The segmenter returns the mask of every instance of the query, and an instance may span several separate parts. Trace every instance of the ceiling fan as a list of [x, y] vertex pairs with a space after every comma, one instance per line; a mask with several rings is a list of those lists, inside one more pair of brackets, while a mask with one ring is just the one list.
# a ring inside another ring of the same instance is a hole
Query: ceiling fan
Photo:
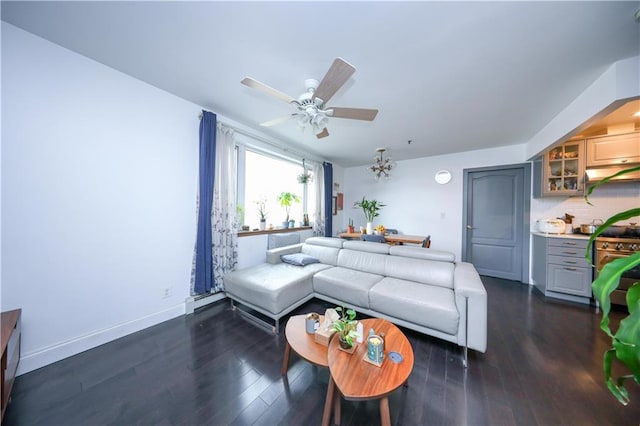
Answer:
[[368, 121], [373, 121], [378, 113], [378, 109], [373, 109], [338, 107], [328, 107], [326, 104], [329, 100], [344, 84], [355, 71], [355, 67], [341, 58], [336, 58], [328, 71], [320, 82], [314, 79], [305, 80], [306, 92], [302, 94], [296, 99], [250, 77], [246, 77], [240, 82], [247, 86], [261, 91], [293, 105], [297, 108], [297, 111], [289, 115], [262, 123], [261, 126], [273, 126], [295, 118], [301, 126], [311, 126], [319, 139], [329, 135], [327, 127], [329, 117], [363, 120]]

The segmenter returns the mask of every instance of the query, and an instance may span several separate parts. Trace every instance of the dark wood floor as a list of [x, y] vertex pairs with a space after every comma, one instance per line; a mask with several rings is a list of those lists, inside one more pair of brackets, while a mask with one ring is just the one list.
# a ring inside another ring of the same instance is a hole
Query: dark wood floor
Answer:
[[[4, 425], [130, 425], [134, 424], [219, 425], [320, 425], [328, 378], [328, 370], [314, 367], [293, 356], [287, 381], [280, 376], [285, 336], [274, 336], [230, 311], [227, 303], [221, 303], [191, 315], [169, 321], [67, 359], [17, 378], [11, 403], [5, 415]], [[603, 384], [601, 362], [603, 351], [609, 345], [598, 327], [598, 317], [590, 307], [546, 299], [525, 284], [483, 277], [489, 298], [488, 349], [486, 355], [470, 352], [469, 369], [462, 368], [460, 350], [454, 345], [406, 330], [415, 352], [415, 366], [409, 380], [409, 387], [398, 390], [390, 398], [392, 424], [401, 425], [636, 425], [640, 422], [640, 389], [631, 385], [632, 404], [624, 408], [608, 392]], [[379, 425], [378, 405], [374, 402], [342, 402], [342, 425]], [[326, 305], [313, 300], [296, 312], [323, 311]]]

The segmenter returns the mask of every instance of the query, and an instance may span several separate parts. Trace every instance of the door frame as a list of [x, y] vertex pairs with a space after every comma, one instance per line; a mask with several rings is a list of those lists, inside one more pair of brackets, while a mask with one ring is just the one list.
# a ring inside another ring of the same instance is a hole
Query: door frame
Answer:
[[516, 169], [522, 169], [524, 178], [523, 208], [522, 227], [522, 250], [521, 277], [520, 281], [530, 285], [529, 273], [530, 261], [530, 213], [532, 186], [531, 173], [531, 162], [524, 163], [464, 169], [463, 170], [463, 200], [462, 223], [462, 242], [461, 253], [462, 261], [468, 262], [467, 246], [468, 234], [466, 227], [468, 222], [468, 205], [469, 187], [468, 182], [471, 173], [478, 172], [483, 172], [500, 171]]

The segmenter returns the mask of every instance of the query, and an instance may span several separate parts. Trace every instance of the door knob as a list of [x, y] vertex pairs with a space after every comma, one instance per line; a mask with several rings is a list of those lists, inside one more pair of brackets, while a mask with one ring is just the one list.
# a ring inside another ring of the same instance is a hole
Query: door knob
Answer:
[[470, 225], [468, 225], [465, 227], [469, 230], [473, 229], [475, 228]]

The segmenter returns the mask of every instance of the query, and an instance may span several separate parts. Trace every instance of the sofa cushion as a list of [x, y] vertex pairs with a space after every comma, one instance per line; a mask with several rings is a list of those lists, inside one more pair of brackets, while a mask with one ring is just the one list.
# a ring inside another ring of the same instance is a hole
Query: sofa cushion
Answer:
[[282, 262], [297, 266], [304, 266], [315, 263], [319, 263], [320, 261], [319, 259], [303, 253], [295, 253], [293, 254], [281, 255]]
[[330, 266], [319, 263], [309, 265], [305, 267], [294, 266], [284, 263], [280, 263], [276, 265], [266, 263], [245, 269], [229, 273], [224, 276], [225, 291], [234, 298], [259, 306], [275, 315], [312, 294], [312, 278], [313, 274]]
[[390, 246], [386, 244], [372, 244], [371, 242], [363, 241], [345, 241], [342, 248], [365, 252], [385, 254], [389, 254]]
[[340, 238], [328, 237], [310, 237], [305, 240], [305, 244], [324, 246], [328, 247], [339, 248], [338, 249], [343, 247], [344, 240]]
[[[449, 262], [445, 262], [396, 256], [387, 256], [384, 275], [389, 277], [401, 279], [453, 289], [454, 285], [454, 274], [455, 264]], [[427, 249], [419, 248], [423, 251], [428, 251]]]
[[315, 292], [341, 301], [348, 305], [369, 308], [369, 290], [378, 282], [383, 278], [382, 276], [347, 268], [337, 267], [333, 267], [321, 271], [315, 274], [313, 278], [313, 288]]
[[[385, 254], [380, 254], [347, 249], [341, 249], [338, 255], [337, 266], [356, 270], [373, 274], [381, 275], [385, 275], [385, 261], [389, 256]], [[362, 243], [371, 246], [383, 246], [383, 244], [366, 242]]]
[[339, 248], [332, 247], [320, 245], [307, 244], [306, 242], [301, 246], [301, 251], [303, 254], [311, 256], [317, 258], [321, 263], [333, 266], [336, 266], [337, 262], [338, 254], [340, 250]]
[[300, 233], [283, 233], [279, 234], [268, 234], [268, 245], [267, 249], [272, 249], [292, 245], [300, 243]]
[[393, 256], [401, 256], [421, 259], [448, 262], [455, 262], [455, 256], [452, 252], [433, 250], [435, 249], [425, 249], [421, 247], [411, 246], [391, 246], [388, 253]]
[[459, 314], [456, 305], [454, 291], [451, 289], [393, 278], [386, 277], [374, 285], [369, 293], [370, 309], [394, 317], [398, 318], [448, 334], [454, 335], [458, 332]]

